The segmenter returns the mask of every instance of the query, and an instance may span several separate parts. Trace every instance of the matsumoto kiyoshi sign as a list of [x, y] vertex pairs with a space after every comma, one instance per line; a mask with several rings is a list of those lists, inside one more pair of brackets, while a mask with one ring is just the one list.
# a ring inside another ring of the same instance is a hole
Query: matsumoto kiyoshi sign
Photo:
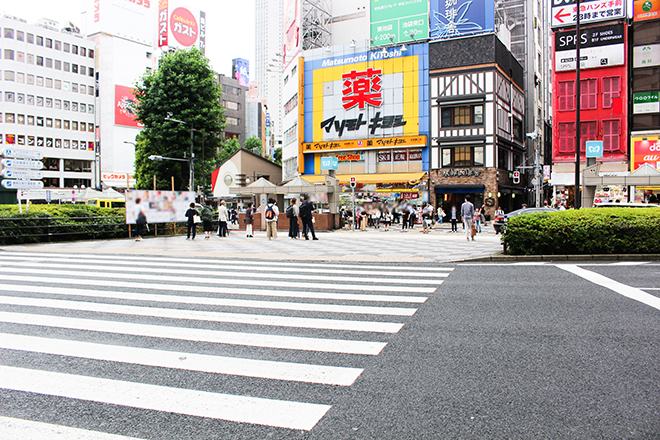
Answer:
[[410, 45], [405, 53], [398, 48], [368, 51], [345, 55], [340, 45], [335, 47], [335, 56], [330, 55], [322, 48], [307, 52], [305, 58], [305, 90], [304, 141], [305, 145], [328, 142], [375, 138], [428, 135], [428, 101], [425, 94], [428, 86], [428, 44]]

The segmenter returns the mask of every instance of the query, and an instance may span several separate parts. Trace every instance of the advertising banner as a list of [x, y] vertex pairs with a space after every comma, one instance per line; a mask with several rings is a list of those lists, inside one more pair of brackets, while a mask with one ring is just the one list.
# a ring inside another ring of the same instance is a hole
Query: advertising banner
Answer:
[[633, 114], [656, 113], [660, 113], [660, 92], [656, 91], [654, 92], [633, 93]]
[[[89, 35], [100, 33], [105, 33], [130, 40], [153, 45], [154, 41], [153, 27], [144, 25], [147, 23], [153, 23], [159, 8], [157, 0], [86, 0], [85, 2], [88, 7], [86, 14], [88, 18], [85, 33]], [[59, 2], [63, 7], [65, 2]]]
[[130, 87], [115, 85], [115, 125], [119, 125], [131, 127], [143, 127], [136, 119], [135, 121], [137, 101], [132, 88]]
[[444, 39], [494, 31], [494, 18], [495, 16], [493, 0], [430, 0], [430, 39]]
[[631, 137], [631, 171], [634, 171], [645, 163], [648, 163], [656, 169], [660, 169], [660, 137], [656, 136], [647, 136], [643, 137]]
[[[639, 68], [655, 66], [660, 66], [660, 44], [653, 44], [651, 45], [637, 46], [633, 48], [633, 68]], [[660, 0], [656, 0], [659, 2], [660, 4]]]
[[636, 22], [655, 19], [660, 19], [660, 0], [634, 0], [634, 11], [633, 20]]
[[[581, 68], [593, 68], [625, 64], [625, 28], [624, 24], [614, 24], [581, 29], [580, 54]], [[554, 33], [555, 65], [555, 71], [567, 71], [576, 69], [576, 30], [570, 31], [558, 31]]]
[[[597, 0], [595, 1], [581, 1], [580, 6], [580, 22], [583, 24], [617, 20], [626, 18], [626, 6], [627, 0]], [[577, 21], [577, 0], [552, 0], [551, 19], [551, 27], [556, 28], [574, 26]]]
[[[190, 204], [195, 202], [195, 196], [194, 192], [188, 191], [128, 191], [126, 194], [126, 224], [134, 224], [140, 211], [144, 212], [147, 218], [148, 223], [182, 222], [187, 220], [185, 214]], [[137, 199], [140, 199], [140, 204], [137, 203]]]
[[285, 71], [300, 51], [302, 44], [301, 37], [301, 0], [284, 0], [284, 27], [283, 31], [284, 35], [284, 44], [283, 51], [284, 57], [283, 61]]
[[168, 0], [161, 0], [157, 3], [159, 4], [158, 8], [158, 47], [164, 47], [168, 46]]
[[189, 3], [177, 0], [159, 0], [158, 5], [158, 26], [157, 31], [158, 47], [164, 47], [183, 48], [198, 47], [205, 53], [206, 31], [206, 15], [204, 11], [186, 6]]
[[[347, 150], [381, 148], [394, 148], [414, 146], [426, 146], [427, 142], [427, 136], [408, 136], [404, 137], [377, 138], [358, 140], [330, 142], [303, 143], [303, 151], [306, 152], [341, 150]], [[379, 158], [385, 153], [379, 151]]]
[[237, 58], [232, 60], [232, 77], [237, 80], [238, 80], [240, 85], [245, 86], [249, 86], [249, 61], [245, 59]]
[[397, 0], [370, 0], [371, 37], [374, 46], [425, 39], [429, 37], [428, 0], [409, 0], [405, 1]]

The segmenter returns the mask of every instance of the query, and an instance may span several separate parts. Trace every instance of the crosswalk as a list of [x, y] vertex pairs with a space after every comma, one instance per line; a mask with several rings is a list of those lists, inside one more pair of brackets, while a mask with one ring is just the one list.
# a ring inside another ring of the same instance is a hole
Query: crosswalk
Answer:
[[[408, 265], [321, 263], [87, 254], [83, 256], [64, 252], [37, 255], [33, 252], [0, 252], [0, 391], [20, 399], [57, 398], [60, 409], [86, 402], [117, 407], [129, 417], [132, 411], [163, 412], [232, 423], [310, 431], [332, 407], [332, 394], [325, 390], [353, 386], [371, 357], [379, 355], [453, 270], [449, 267], [419, 267]], [[125, 437], [92, 424], [94, 431], [88, 431], [85, 416], [69, 416], [61, 427], [58, 420], [36, 420], [24, 406], [13, 409], [8, 399], [2, 406], [5, 417], [0, 417], [0, 427], [10, 439], [29, 431], [29, 438], [60, 438], [52, 432], [68, 432], [71, 438], [137, 438], [150, 431], [148, 426], [137, 426]]]

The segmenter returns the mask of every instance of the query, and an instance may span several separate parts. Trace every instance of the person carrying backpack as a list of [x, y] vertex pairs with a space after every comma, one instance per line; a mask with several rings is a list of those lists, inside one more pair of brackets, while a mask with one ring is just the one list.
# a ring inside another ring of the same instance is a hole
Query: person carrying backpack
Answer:
[[266, 234], [269, 240], [273, 238], [277, 239], [277, 223], [279, 212], [279, 210], [273, 198], [269, 198], [268, 203], [264, 211], [264, 217], [266, 221]]

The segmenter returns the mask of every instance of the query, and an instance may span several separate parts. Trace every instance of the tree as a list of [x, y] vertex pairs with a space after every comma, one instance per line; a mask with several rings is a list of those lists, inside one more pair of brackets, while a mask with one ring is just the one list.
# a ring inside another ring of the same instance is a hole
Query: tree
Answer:
[[[203, 168], [209, 168], [208, 164], [216, 161], [218, 140], [214, 134], [221, 134], [224, 129], [224, 110], [221, 104], [221, 88], [208, 61], [198, 49], [194, 48], [189, 50], [179, 50], [161, 57], [159, 68], [155, 71], [147, 71], [136, 85], [136, 95], [138, 102], [136, 119], [145, 127], [138, 137], [135, 161], [137, 188], [150, 190], [153, 186], [153, 176], [156, 175], [156, 188], [161, 189], [170, 189], [171, 176], [174, 176], [175, 190], [187, 189], [189, 178], [188, 163], [176, 161], [153, 162], [147, 158], [151, 155], [156, 155], [184, 159], [189, 159], [191, 128], [194, 128], [193, 150], [195, 157], [195, 174], [201, 177]], [[170, 112], [173, 119], [184, 121], [185, 124], [165, 120]], [[204, 138], [204, 152], [202, 152], [202, 132], [207, 134]], [[196, 179], [195, 186], [202, 184], [201, 179]], [[202, 164], [202, 156], [207, 164]]]
[[274, 150], [272, 161], [278, 165], [282, 166], [282, 148], [278, 148]]
[[262, 141], [255, 134], [246, 140], [244, 145], [244, 149], [258, 155], [262, 155], [263, 147]]

